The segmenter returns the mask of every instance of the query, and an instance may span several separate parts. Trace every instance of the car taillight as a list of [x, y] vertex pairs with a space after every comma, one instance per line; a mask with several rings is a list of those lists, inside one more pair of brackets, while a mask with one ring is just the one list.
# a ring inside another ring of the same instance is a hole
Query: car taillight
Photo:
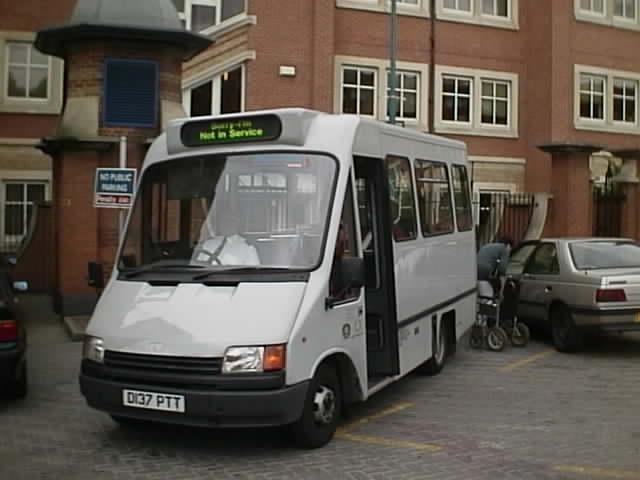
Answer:
[[623, 302], [627, 301], [625, 291], [622, 289], [598, 289], [596, 292], [596, 302]]
[[12, 320], [7, 320], [3, 321], [0, 321], [0, 342], [16, 341], [18, 337], [17, 325], [16, 321]]

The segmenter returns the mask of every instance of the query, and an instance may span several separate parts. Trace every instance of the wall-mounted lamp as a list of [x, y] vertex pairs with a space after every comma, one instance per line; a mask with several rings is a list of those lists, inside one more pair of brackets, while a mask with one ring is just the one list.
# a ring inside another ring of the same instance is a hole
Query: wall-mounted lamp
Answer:
[[280, 66], [279, 67], [279, 74], [280, 76], [293, 77], [296, 75], [296, 67], [294, 66], [286, 66], [282, 65]]

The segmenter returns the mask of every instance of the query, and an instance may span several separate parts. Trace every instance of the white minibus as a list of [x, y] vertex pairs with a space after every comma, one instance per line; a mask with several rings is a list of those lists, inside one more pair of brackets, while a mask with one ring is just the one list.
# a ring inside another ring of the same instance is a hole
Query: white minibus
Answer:
[[358, 116], [289, 108], [176, 120], [152, 143], [142, 166], [135, 199], [111, 275], [87, 326], [80, 377], [81, 391], [90, 407], [109, 413], [119, 424], [130, 425], [145, 421], [223, 427], [288, 426], [299, 446], [318, 448], [331, 440], [344, 410], [416, 369], [433, 374], [440, 372], [459, 339], [474, 323], [476, 295], [475, 236], [465, 144]]

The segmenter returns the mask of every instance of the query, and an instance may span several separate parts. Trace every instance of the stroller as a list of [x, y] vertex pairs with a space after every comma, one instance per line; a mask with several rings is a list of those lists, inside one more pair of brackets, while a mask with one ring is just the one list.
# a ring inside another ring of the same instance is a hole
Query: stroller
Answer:
[[470, 338], [470, 346], [475, 349], [479, 349], [485, 346], [492, 351], [502, 351], [505, 347], [508, 340], [516, 347], [523, 347], [528, 344], [530, 337], [530, 332], [526, 324], [519, 322], [517, 316], [517, 308], [519, 292], [519, 285], [515, 280], [501, 273], [501, 259], [495, 259], [489, 270], [491, 273], [488, 278], [482, 278], [479, 274], [478, 287], [476, 320], [471, 330]]

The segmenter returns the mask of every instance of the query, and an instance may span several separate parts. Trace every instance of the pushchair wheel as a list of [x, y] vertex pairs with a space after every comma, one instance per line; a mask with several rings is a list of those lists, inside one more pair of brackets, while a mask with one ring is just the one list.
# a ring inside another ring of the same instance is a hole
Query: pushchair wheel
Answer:
[[495, 352], [502, 351], [504, 348], [508, 338], [506, 332], [500, 327], [496, 326], [492, 327], [488, 330], [486, 341], [487, 341], [487, 346], [490, 350]]
[[484, 339], [482, 326], [476, 324], [472, 326], [472, 328], [469, 337], [469, 343], [471, 348], [475, 349], [479, 349], [483, 347]]
[[523, 347], [527, 345], [530, 339], [530, 331], [527, 325], [523, 323], [518, 322], [514, 327], [511, 334], [511, 342], [513, 346], [519, 347]]

